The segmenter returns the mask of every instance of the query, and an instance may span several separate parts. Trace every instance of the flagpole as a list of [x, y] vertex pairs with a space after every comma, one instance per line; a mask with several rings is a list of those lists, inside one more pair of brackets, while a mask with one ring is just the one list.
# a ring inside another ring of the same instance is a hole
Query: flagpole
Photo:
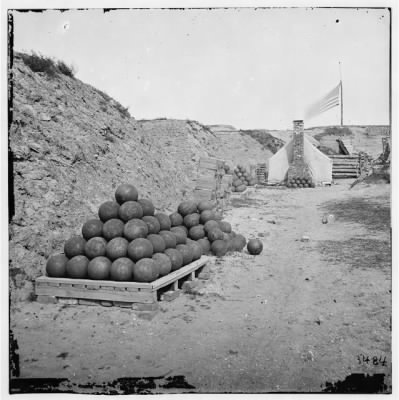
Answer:
[[339, 64], [340, 82], [340, 96], [341, 114], [341, 127], [343, 127], [343, 92], [342, 75], [341, 67], [341, 63], [339, 60]]

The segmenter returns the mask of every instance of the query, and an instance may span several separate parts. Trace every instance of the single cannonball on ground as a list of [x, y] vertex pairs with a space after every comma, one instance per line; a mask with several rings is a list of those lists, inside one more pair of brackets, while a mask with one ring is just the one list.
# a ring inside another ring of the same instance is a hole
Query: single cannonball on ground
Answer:
[[263, 248], [263, 243], [258, 239], [251, 239], [248, 241], [247, 248], [248, 252], [252, 255], [258, 255], [262, 252]]

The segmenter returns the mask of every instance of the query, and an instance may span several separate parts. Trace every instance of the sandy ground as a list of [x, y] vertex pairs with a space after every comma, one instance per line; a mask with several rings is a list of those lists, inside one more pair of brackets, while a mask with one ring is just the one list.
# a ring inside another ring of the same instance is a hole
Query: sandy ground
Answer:
[[[264, 244], [264, 253], [255, 257], [245, 253], [236, 253], [211, 262], [211, 279], [206, 281], [205, 294], [201, 296], [182, 294], [172, 302], [162, 302], [159, 314], [151, 321], [138, 319], [131, 310], [117, 308], [51, 305], [24, 302], [11, 315], [11, 328], [18, 342], [20, 361], [20, 378], [67, 378], [75, 391], [89, 393], [94, 389], [81, 386], [90, 382], [98, 385], [123, 377], [153, 377], [183, 375], [193, 389], [171, 391], [213, 392], [321, 392], [326, 386], [326, 382], [342, 381], [352, 373], [384, 374], [388, 392], [391, 384], [391, 282], [389, 214], [390, 185], [358, 186], [349, 191], [347, 181], [332, 187], [296, 190], [263, 188], [251, 192], [247, 199], [236, 200], [227, 217], [235, 230], [249, 237], [260, 237]], [[335, 220], [322, 225], [322, 216], [334, 213]], [[308, 236], [310, 241], [301, 241], [302, 236]]]

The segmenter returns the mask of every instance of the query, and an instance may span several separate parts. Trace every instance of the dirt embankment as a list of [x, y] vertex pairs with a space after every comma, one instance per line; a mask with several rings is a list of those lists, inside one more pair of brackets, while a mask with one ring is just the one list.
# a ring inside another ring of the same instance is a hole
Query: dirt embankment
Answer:
[[43, 72], [33, 72], [23, 61], [20, 54], [15, 54], [13, 62], [13, 119], [9, 134], [13, 179], [14, 206], [15, 212], [10, 223], [10, 267], [12, 299], [28, 300], [33, 292], [32, 280], [43, 273], [45, 261], [51, 253], [62, 251], [64, 241], [71, 235], [79, 232], [83, 223], [88, 219], [95, 217], [100, 204], [113, 198], [114, 189], [122, 182], [131, 182], [137, 186], [141, 196], [151, 198], [158, 210], [171, 211], [185, 197], [190, 195], [194, 184], [197, 162], [200, 156], [214, 155], [213, 151], [221, 146], [219, 140], [206, 128], [197, 122], [172, 120], [143, 122], [134, 120], [121, 105], [101, 91], [74, 78], [60, 74], [51, 77]]
[[285, 142], [263, 131], [257, 130], [238, 130], [231, 126], [219, 125], [208, 126], [214, 133], [222, 144], [216, 151], [216, 155], [220, 158], [228, 160], [231, 165], [236, 165], [240, 164], [247, 167], [261, 163], [266, 163], [278, 149], [282, 147]]

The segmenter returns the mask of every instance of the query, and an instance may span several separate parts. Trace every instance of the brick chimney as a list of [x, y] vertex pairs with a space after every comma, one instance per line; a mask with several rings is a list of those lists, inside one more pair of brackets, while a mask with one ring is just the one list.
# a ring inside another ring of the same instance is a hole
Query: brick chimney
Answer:
[[293, 160], [288, 170], [287, 176], [287, 180], [289, 181], [295, 178], [311, 178], [310, 170], [304, 160], [304, 124], [303, 120], [294, 120], [293, 123], [294, 130], [293, 143]]

